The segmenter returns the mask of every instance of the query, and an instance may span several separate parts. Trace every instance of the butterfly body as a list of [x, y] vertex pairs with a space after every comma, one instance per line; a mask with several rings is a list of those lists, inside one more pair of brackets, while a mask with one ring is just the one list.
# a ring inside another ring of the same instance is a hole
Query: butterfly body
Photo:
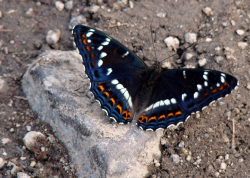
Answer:
[[171, 125], [176, 125], [187, 120], [190, 114], [199, 111], [214, 101], [229, 94], [237, 85], [237, 79], [230, 75], [218, 71], [202, 69], [163, 69], [158, 61], [153, 66], [149, 67], [142, 60], [126, 47], [113, 38], [102, 32], [86, 26], [79, 25], [74, 28], [73, 33], [74, 38], [79, 51], [83, 58], [83, 63], [85, 67], [85, 71], [89, 78], [91, 83], [90, 89], [101, 106], [104, 111], [108, 114], [110, 118], [119, 123], [126, 124], [131, 122], [134, 116], [138, 117], [137, 125], [144, 130], [151, 130], [164, 129]]

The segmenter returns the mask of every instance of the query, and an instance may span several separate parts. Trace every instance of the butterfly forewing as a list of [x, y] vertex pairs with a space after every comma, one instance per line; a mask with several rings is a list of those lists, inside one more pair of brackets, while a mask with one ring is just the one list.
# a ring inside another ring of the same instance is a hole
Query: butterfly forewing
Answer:
[[75, 40], [75, 42], [83, 58], [83, 63], [86, 69], [86, 73], [92, 82], [100, 82], [114, 79], [136, 75], [141, 73], [141, 71], [147, 69], [146, 64], [137, 56], [131, 51], [123, 45], [111, 37], [104, 33], [95, 29], [80, 25], [74, 27], [73, 33]]
[[83, 63], [85, 67], [85, 71], [89, 78], [91, 83], [91, 90], [98, 102], [100, 102], [102, 109], [106, 111], [110, 118], [111, 118], [119, 123], [130, 123], [134, 114], [134, 101], [136, 97], [136, 94], [142, 83], [142, 79], [141, 74], [148, 68], [144, 62], [131, 51], [123, 45], [111, 37], [104, 33], [95, 29], [79, 25], [74, 28], [73, 33], [75, 40], [75, 42], [83, 59]]

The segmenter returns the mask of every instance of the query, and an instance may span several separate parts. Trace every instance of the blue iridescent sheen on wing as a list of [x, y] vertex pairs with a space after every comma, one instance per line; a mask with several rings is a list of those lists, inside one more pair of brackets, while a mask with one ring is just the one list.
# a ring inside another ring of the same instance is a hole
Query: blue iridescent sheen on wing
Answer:
[[171, 70], [163, 69], [157, 61], [155, 65], [148, 67], [139, 57], [126, 47], [116, 40], [108, 35], [96, 29], [81, 25], [77, 25], [73, 30], [73, 35], [78, 49], [83, 59], [83, 63], [85, 67], [85, 71], [89, 78], [91, 83], [91, 91], [94, 95], [96, 99], [100, 104], [102, 109], [115, 121], [126, 124], [131, 122], [136, 112], [138, 117], [137, 125], [144, 130], [151, 130], [164, 129], [172, 125], [177, 125], [187, 120], [191, 114], [201, 110], [212, 102], [230, 93], [237, 86], [237, 79], [231, 75], [218, 71], [202, 69], [175, 69]]

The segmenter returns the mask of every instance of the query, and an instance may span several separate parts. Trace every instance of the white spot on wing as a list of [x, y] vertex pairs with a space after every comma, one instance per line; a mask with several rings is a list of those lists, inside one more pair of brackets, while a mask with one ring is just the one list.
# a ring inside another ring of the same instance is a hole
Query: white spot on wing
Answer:
[[106, 114], [107, 116], [108, 114], [107, 110], [103, 109], [102, 109]]
[[119, 83], [118, 80], [115, 79], [110, 82], [114, 85], [115, 85]]
[[94, 32], [96, 30], [93, 29], [89, 29], [89, 32]]
[[99, 51], [103, 49], [103, 46], [100, 46], [97, 48]]
[[86, 41], [89, 43], [91, 43], [91, 40], [89, 39]]
[[105, 75], [110, 75], [110, 74], [112, 71], [112, 69], [110, 68], [107, 69], [107, 74]]
[[94, 32], [89, 32], [85, 35], [88, 37], [90, 37], [93, 33]]
[[183, 94], [182, 95], [182, 101], [185, 101], [185, 97], [187, 97], [187, 94], [185, 93]]
[[184, 70], [183, 72], [183, 76], [186, 80], [186, 71]]
[[100, 59], [98, 62], [98, 67], [100, 67], [103, 63], [104, 62]]
[[198, 91], [197, 93], [196, 91], [194, 94], [194, 99], [197, 99], [199, 95]]
[[164, 103], [168, 106], [170, 105], [170, 100], [166, 99], [165, 101], [164, 99]]
[[119, 84], [115, 87], [119, 90], [120, 90], [124, 88], [122, 84]]
[[202, 88], [202, 85], [198, 84], [197, 83], [197, 88], [199, 92]]
[[160, 105], [160, 101], [156, 102], [153, 106], [153, 109], [159, 107]]
[[208, 86], [208, 82], [206, 80], [204, 83], [204, 86], [208, 87], [206, 86]]
[[220, 84], [218, 83], [215, 85], [218, 87], [220, 87]]
[[128, 50], [126, 53], [121, 56], [124, 57], [128, 55], [129, 54]]
[[107, 53], [103, 52], [100, 54], [100, 58], [105, 58], [103, 57], [107, 56]]
[[207, 75], [205, 75], [205, 71], [203, 77], [205, 80], [208, 80]]
[[225, 79], [222, 75], [221, 78], [220, 78], [222, 83], [225, 83]]
[[174, 98], [172, 98], [171, 101], [172, 104], [176, 104], [176, 99]]

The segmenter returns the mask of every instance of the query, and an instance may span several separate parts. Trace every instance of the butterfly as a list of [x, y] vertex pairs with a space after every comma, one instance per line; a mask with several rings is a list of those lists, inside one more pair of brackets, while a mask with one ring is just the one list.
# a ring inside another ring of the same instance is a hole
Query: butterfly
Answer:
[[72, 31], [76, 45], [83, 59], [83, 64], [85, 67], [85, 72], [90, 80], [90, 89], [101, 107], [111, 119], [121, 124], [126, 124], [131, 122], [134, 117], [138, 117], [137, 125], [144, 130], [152, 130], [165, 129], [170, 126], [184, 122], [189, 118], [191, 114], [201, 110], [214, 101], [229, 94], [237, 85], [237, 79], [229, 74], [213, 70], [201, 69], [168, 69], [162, 68], [160, 62], [155, 62], [153, 66], [148, 66], [133, 52], [115, 39], [104, 33], [96, 29], [81, 25], [76, 25]]

